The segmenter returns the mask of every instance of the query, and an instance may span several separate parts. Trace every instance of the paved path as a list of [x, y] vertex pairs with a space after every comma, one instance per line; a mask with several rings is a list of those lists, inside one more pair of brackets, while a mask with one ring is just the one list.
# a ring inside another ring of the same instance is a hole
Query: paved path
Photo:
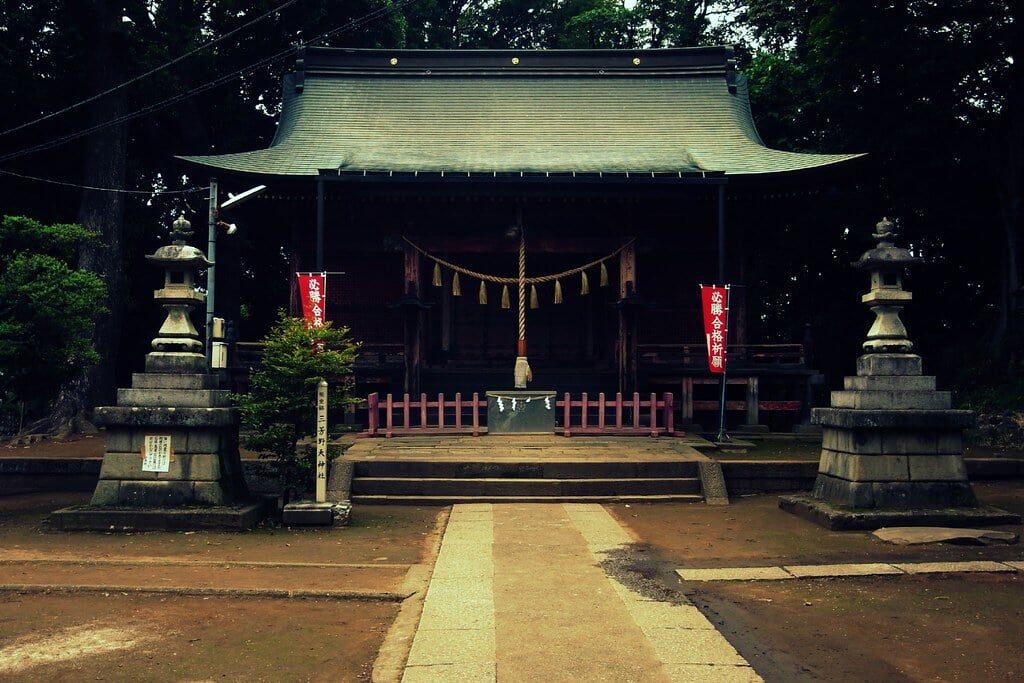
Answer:
[[451, 681], [551, 682], [562, 681], [668, 682], [673, 681], [758, 681], [762, 680], [693, 605], [658, 602], [641, 597], [606, 575], [598, 565], [604, 553], [633, 540], [601, 506], [584, 504], [455, 505], [442, 542], [402, 679], [404, 683]]

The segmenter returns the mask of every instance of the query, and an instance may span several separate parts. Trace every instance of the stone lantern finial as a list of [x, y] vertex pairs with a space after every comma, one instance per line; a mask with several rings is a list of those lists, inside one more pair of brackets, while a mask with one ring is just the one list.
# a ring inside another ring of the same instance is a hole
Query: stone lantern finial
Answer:
[[873, 237], [879, 240], [877, 247], [866, 252], [852, 266], [870, 271], [871, 277], [870, 291], [862, 296], [862, 301], [875, 313], [876, 318], [868, 333], [863, 348], [866, 353], [910, 353], [914, 345], [907, 337], [907, 332], [899, 316], [904, 305], [912, 299], [912, 293], [902, 288], [902, 275], [907, 268], [921, 262], [920, 258], [914, 257], [908, 250], [894, 246], [896, 233], [894, 224], [884, 217], [877, 225]]
[[182, 214], [173, 223], [171, 233], [172, 243], [179, 246], [185, 245], [188, 239], [193, 233], [190, 222]]

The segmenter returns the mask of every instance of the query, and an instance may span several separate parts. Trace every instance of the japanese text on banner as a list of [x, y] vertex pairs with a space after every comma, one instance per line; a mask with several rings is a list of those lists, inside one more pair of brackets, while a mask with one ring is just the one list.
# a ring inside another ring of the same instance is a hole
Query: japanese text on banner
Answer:
[[299, 291], [304, 318], [308, 328], [312, 329], [322, 327], [325, 323], [326, 285], [326, 273], [297, 273]]
[[713, 373], [724, 373], [726, 361], [728, 306], [728, 287], [701, 286], [701, 290], [703, 315], [708, 357], [709, 370]]

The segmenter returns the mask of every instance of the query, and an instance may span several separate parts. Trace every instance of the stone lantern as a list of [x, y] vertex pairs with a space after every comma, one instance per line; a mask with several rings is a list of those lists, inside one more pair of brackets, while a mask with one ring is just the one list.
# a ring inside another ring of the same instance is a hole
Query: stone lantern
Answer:
[[145, 359], [145, 372], [133, 374], [131, 388], [118, 388], [117, 405], [96, 407], [93, 420], [106, 428], [106, 447], [98, 482], [89, 506], [58, 510], [50, 517], [57, 528], [101, 530], [120, 529], [172, 529], [218, 527], [248, 528], [259, 521], [266, 512], [264, 504], [249, 497], [238, 451], [240, 414], [216, 375], [209, 373], [201, 339], [189, 314], [206, 299], [195, 287], [197, 270], [213, 265], [200, 250], [185, 243], [191, 231], [189, 222], [180, 216], [173, 224], [172, 244], [159, 247], [147, 260], [164, 269], [164, 286], [153, 293], [168, 314]]
[[165, 269], [164, 288], [154, 291], [154, 298], [162, 304], [168, 315], [151, 345], [154, 351], [162, 353], [182, 353], [203, 355], [203, 345], [197, 330], [191, 321], [190, 314], [195, 307], [203, 304], [205, 296], [195, 288], [196, 271], [213, 265], [200, 250], [186, 243], [187, 238], [193, 234], [190, 223], [181, 215], [172, 225], [172, 244], [159, 247], [154, 254], [145, 256], [148, 261]]
[[912, 299], [912, 294], [902, 288], [902, 274], [908, 267], [920, 263], [922, 259], [912, 256], [908, 250], [896, 246], [892, 241], [895, 237], [894, 226], [886, 217], [876, 225], [877, 230], [873, 237], [879, 240], [877, 247], [864, 253], [853, 266], [870, 272], [870, 291], [862, 297], [862, 302], [868, 305], [877, 317], [867, 335], [863, 348], [866, 353], [910, 353], [914, 345], [907, 337], [907, 330], [898, 316], [904, 305]]
[[877, 246], [865, 252], [853, 266], [870, 272], [870, 291], [861, 298], [876, 315], [856, 364], [856, 375], [845, 377], [843, 390], [831, 393], [831, 406], [812, 410], [812, 422], [822, 426], [822, 447], [814, 492], [781, 498], [782, 508], [808, 517], [832, 529], [868, 529], [898, 525], [963, 526], [977, 524], [1019, 523], [1021, 517], [979, 504], [969, 483], [963, 458], [962, 430], [975, 422], [971, 411], [951, 409], [951, 392], [936, 390], [936, 378], [922, 374], [922, 358], [911, 352], [913, 345], [898, 314], [913, 295], [903, 289], [902, 276], [906, 268], [921, 262], [907, 250], [894, 245], [893, 223], [884, 218], [876, 227]]

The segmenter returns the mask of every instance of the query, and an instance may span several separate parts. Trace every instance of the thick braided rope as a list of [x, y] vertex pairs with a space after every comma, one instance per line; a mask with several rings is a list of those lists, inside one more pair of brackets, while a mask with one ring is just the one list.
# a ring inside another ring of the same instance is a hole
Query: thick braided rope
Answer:
[[[518, 284], [518, 277], [504, 277], [485, 274], [462, 267], [433, 255], [423, 249], [404, 236], [402, 239], [422, 255], [444, 267], [459, 273], [476, 279], [499, 284]], [[607, 255], [572, 269], [560, 273], [524, 278], [524, 284], [537, 284], [549, 282], [576, 274], [593, 267], [618, 255], [624, 249], [635, 242], [634, 238], [627, 242]]]
[[521, 235], [519, 244], [518, 267], [518, 322], [519, 340], [526, 340], [526, 322], [526, 257], [525, 238]]

